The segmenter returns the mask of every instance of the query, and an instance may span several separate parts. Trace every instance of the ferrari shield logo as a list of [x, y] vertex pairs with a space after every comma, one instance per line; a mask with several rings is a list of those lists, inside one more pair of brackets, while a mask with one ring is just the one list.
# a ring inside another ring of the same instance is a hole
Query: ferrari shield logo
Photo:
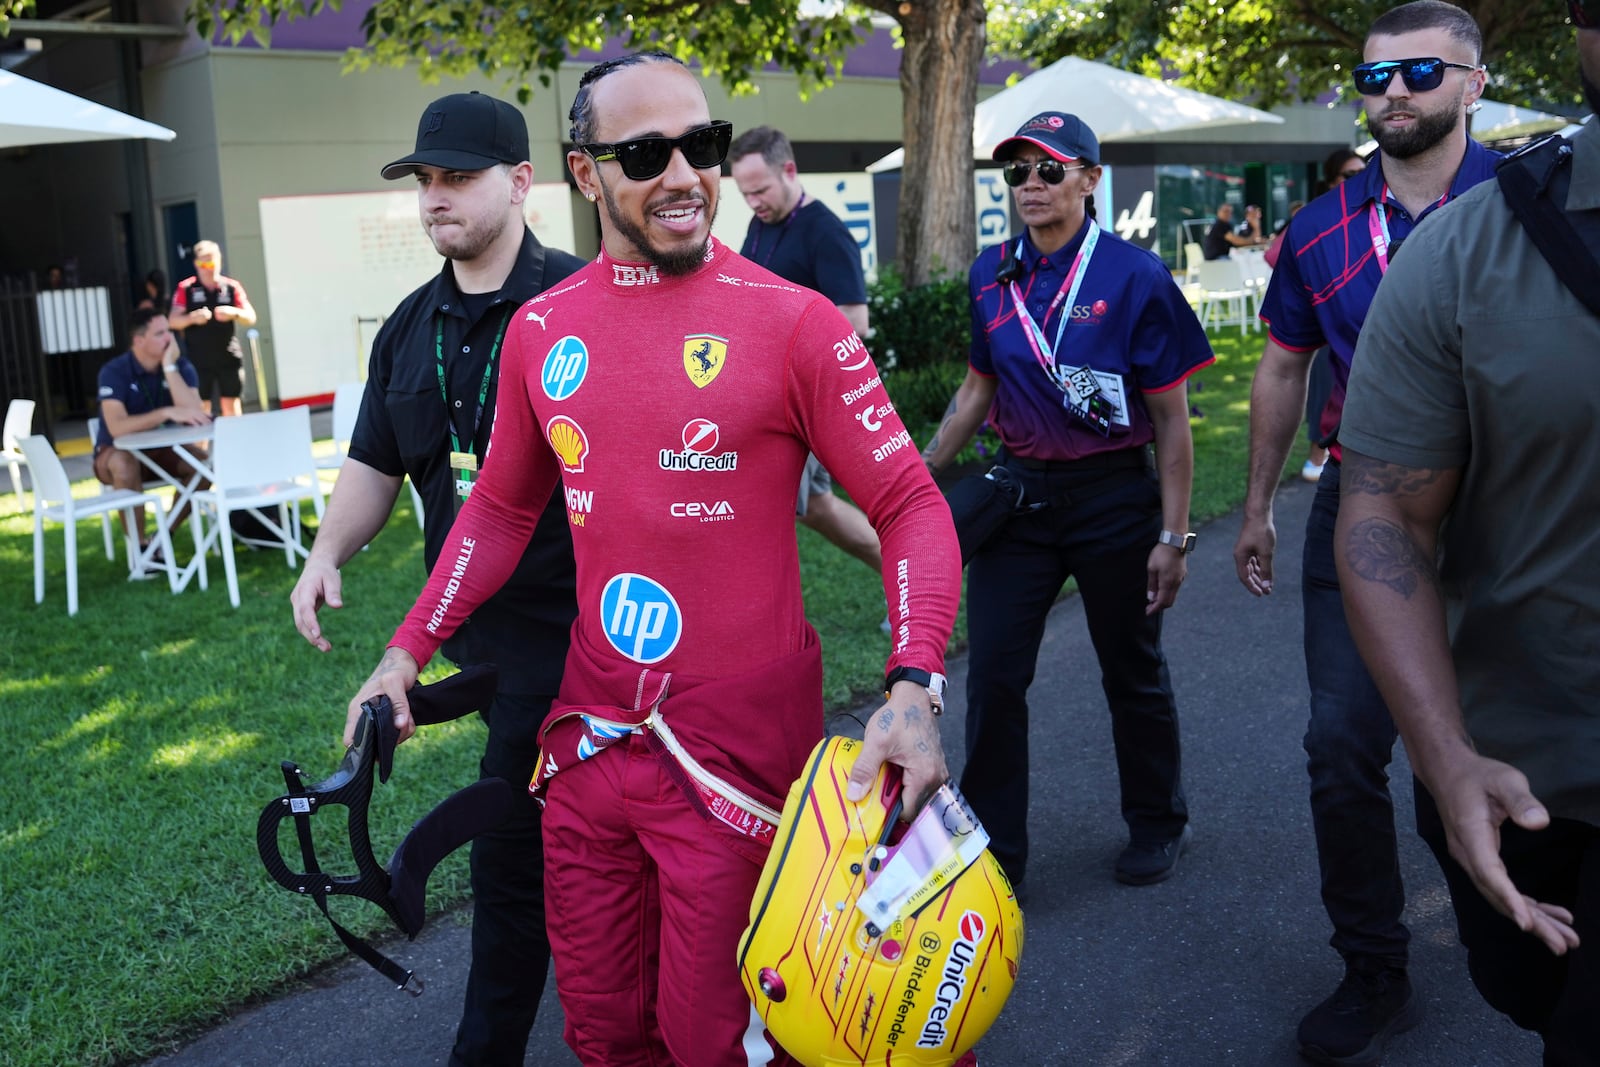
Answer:
[[690, 381], [698, 388], [704, 388], [718, 376], [725, 362], [727, 354], [727, 339], [707, 334], [685, 336], [683, 350], [683, 364]]

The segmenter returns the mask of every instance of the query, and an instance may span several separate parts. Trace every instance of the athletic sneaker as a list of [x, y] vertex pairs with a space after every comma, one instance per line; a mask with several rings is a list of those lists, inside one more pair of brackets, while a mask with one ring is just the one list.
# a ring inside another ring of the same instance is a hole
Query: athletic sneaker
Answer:
[[1343, 1067], [1362, 1067], [1379, 1064], [1387, 1038], [1414, 1027], [1421, 1019], [1421, 1006], [1414, 995], [1405, 970], [1368, 959], [1347, 961], [1345, 977], [1332, 995], [1312, 1009], [1300, 1022], [1297, 1033], [1300, 1054], [1313, 1063]]

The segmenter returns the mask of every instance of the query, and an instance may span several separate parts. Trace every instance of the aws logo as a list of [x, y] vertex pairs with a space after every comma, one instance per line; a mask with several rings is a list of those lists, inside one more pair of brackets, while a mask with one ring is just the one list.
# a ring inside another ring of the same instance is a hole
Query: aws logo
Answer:
[[634, 573], [622, 573], [611, 578], [602, 590], [600, 618], [606, 638], [619, 653], [636, 662], [647, 664], [659, 662], [674, 650], [682, 636], [683, 621], [680, 609], [674, 597], [661, 585], [648, 577]]
[[834, 354], [840, 369], [846, 371], [855, 371], [866, 367], [871, 361], [870, 355], [858, 334], [853, 331], [845, 337], [834, 344]]

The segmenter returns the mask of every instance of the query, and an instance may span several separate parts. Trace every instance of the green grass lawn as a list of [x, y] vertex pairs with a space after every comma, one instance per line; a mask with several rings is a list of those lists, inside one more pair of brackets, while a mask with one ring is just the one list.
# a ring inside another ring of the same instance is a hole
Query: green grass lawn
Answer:
[[[230, 608], [219, 560], [207, 592], [194, 585], [175, 598], [162, 582], [129, 583], [122, 559], [105, 561], [94, 523], [79, 527], [80, 613], [67, 617], [60, 529], [48, 527], [46, 603], [33, 604], [31, 520], [8, 494], [0, 503], [0, 718], [9, 741], [0, 797], [0, 1064], [18, 1067], [103, 1066], [141, 1060], [218, 1020], [233, 1006], [280, 991], [344, 951], [315, 908], [272, 884], [257, 859], [253, 832], [260, 809], [283, 790], [278, 761], [293, 757], [314, 781], [332, 772], [340, 757], [345, 702], [369, 671], [421, 584], [421, 537], [405, 501], [373, 546], [345, 568], [345, 609], [324, 616], [333, 651], [320, 655], [297, 636], [286, 601], [295, 578], [278, 553], [240, 555], [241, 608]], [[823, 637], [826, 700], [831, 711], [854, 708], [879, 688], [888, 645], [881, 583], [855, 561], [803, 528], [799, 531], [807, 613]], [[1196, 445], [1195, 524], [1231, 510], [1243, 494], [1249, 380], [1263, 341], [1234, 335], [1215, 339], [1219, 362], [1190, 381]], [[373, 850], [385, 858], [411, 823], [446, 794], [475, 777], [482, 727], [472, 719], [429, 728], [400, 751], [391, 783], [374, 787]], [[465, 850], [440, 867], [431, 881], [430, 910], [452, 907], [466, 894]], [[387, 928], [376, 907], [345, 899], [335, 916], [361, 933]]]

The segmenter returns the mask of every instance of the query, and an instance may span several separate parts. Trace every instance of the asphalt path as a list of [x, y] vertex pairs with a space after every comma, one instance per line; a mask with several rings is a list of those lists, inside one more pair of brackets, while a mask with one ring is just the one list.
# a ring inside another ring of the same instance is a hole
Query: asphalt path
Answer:
[[[1025, 949], [1017, 984], [1003, 1015], [977, 1048], [983, 1067], [1189, 1067], [1298, 1065], [1293, 1034], [1300, 1015], [1332, 991], [1343, 973], [1320, 902], [1302, 740], [1307, 712], [1298, 577], [1301, 534], [1313, 487], [1296, 481], [1279, 494], [1280, 567], [1273, 596], [1255, 601], [1237, 584], [1231, 560], [1237, 515], [1203, 528], [1185, 586], [1166, 620], [1165, 642], [1179, 703], [1193, 844], [1169, 882], [1137, 889], [1115, 883], [1110, 870], [1124, 841], [1108, 720], [1080, 604], [1068, 598], [1052, 613], [1031, 698], [1032, 839]], [[464, 914], [437, 917], [416, 941], [385, 948], [428, 982], [423, 997], [406, 997], [357, 960], [328, 969], [276, 1000], [248, 1008], [179, 1051], [147, 1062], [153, 1067], [445, 1067], [461, 1004], [469, 948]], [[1420, 1027], [1391, 1041], [1385, 1063], [1405, 1067], [1532, 1067], [1540, 1062], [1540, 1043], [1485, 1006], [1468, 980], [1446, 891], [1433, 859], [1413, 831], [1410, 773], [1398, 751], [1393, 773], [1413, 942], [1411, 975], [1426, 1012]], [[568, 1067], [578, 1062], [561, 1041], [561, 1014], [550, 982], [525, 1063]], [[951, 663], [951, 702], [943, 723], [952, 771], [960, 768], [965, 663]]]

